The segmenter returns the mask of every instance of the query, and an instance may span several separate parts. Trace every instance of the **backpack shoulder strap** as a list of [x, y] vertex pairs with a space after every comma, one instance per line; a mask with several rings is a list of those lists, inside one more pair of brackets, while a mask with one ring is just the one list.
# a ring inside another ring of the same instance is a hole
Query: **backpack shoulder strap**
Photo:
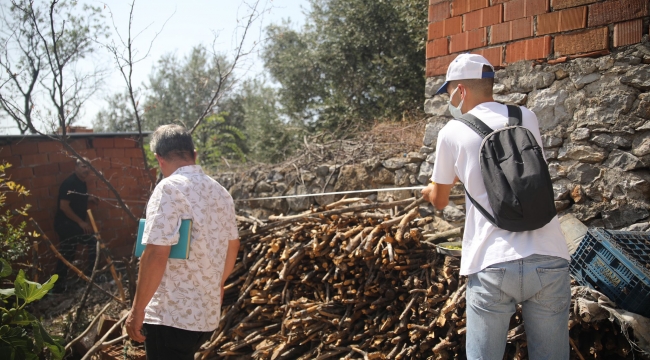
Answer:
[[484, 138], [494, 131], [483, 122], [479, 119], [473, 115], [467, 113], [460, 116], [462, 117], [455, 119], [460, 121], [469, 127], [478, 134], [482, 138]]
[[465, 192], [467, 196], [470, 200], [471, 202], [477, 209], [493, 226], [498, 227], [496, 220], [492, 215], [490, 215], [488, 211], [480, 205], [477, 201], [473, 199], [466, 187], [463, 185]]
[[508, 115], [508, 125], [511, 126], [521, 126], [522, 124], [522, 112], [520, 107], [512, 105], [507, 105]]

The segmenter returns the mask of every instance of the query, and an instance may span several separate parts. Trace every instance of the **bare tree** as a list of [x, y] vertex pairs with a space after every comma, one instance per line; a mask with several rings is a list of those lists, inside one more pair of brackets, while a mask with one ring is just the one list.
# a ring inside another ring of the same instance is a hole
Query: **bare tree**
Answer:
[[[43, 129], [69, 126], [77, 119], [85, 101], [99, 89], [104, 73], [101, 69], [82, 72], [76, 70], [80, 60], [88, 57], [96, 48], [92, 39], [105, 36], [107, 28], [103, 25], [99, 8], [85, 6], [81, 9], [74, 3], [63, 0], [52, 1], [48, 4], [26, 0], [12, 0], [10, 5], [2, 5], [0, 23], [2, 25], [0, 58], [0, 106], [16, 124], [21, 134], [28, 132], [35, 133]], [[60, 108], [65, 108], [63, 122], [47, 115], [53, 114], [60, 115]]]

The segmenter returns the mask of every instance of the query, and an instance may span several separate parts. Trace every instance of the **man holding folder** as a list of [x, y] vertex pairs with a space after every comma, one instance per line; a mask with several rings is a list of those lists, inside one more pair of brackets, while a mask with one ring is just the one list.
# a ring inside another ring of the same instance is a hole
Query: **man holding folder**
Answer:
[[[239, 244], [233, 200], [227, 191], [217, 182], [205, 174], [196, 162], [196, 154], [190, 133], [183, 127], [176, 125], [163, 125], [152, 134], [150, 148], [154, 152], [164, 178], [155, 188], [147, 206], [147, 217], [141, 241], [145, 248], [141, 258], [136, 294], [132, 308], [126, 322], [128, 335], [135, 341], [144, 342], [148, 359], [194, 359], [194, 354], [218, 326], [225, 281], [232, 271], [236, 260]], [[182, 220], [191, 220], [191, 238], [188, 259], [170, 258], [171, 247], [178, 243]]]

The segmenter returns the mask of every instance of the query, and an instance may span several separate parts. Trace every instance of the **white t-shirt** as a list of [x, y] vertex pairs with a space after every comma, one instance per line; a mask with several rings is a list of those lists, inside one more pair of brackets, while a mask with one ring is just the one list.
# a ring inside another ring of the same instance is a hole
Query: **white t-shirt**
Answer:
[[206, 175], [198, 165], [182, 166], [170, 176], [164, 179], [155, 187], [147, 206], [147, 217], [141, 243], [170, 246], [176, 244], [179, 238], [179, 230], [182, 219], [192, 219], [191, 241], [188, 259], [169, 259], [160, 285], [145, 309], [144, 323], [169, 326], [186, 330], [207, 332], [215, 330], [219, 323], [222, 300], [221, 282], [226, 260], [229, 241], [238, 239], [238, 234], [234, 204], [230, 194], [216, 181]]
[[[534, 231], [512, 232], [495, 227], [486, 219], [466, 197], [466, 217], [462, 251], [460, 274], [467, 275], [478, 272], [491, 265], [524, 258], [533, 254], [557, 256], [569, 260], [570, 258], [564, 237], [561, 231], [557, 215], [545, 226]], [[452, 184], [456, 175], [470, 194], [484, 208], [493, 215], [481, 173], [479, 154], [482, 137], [458, 120], [451, 120], [441, 130], [438, 135], [435, 161], [432, 180], [440, 184]], [[508, 120], [506, 106], [495, 102], [481, 103], [469, 112], [494, 130], [504, 127]], [[521, 106], [523, 126], [531, 131], [540, 147], [542, 143], [536, 114]]]

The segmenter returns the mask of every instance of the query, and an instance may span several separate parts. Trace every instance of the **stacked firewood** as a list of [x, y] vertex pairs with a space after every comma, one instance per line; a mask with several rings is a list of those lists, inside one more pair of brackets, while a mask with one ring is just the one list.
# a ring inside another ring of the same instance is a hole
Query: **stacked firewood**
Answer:
[[464, 281], [458, 278], [458, 259], [438, 255], [433, 244], [424, 241], [422, 228], [433, 221], [433, 217], [420, 217], [418, 206], [422, 201], [411, 200], [393, 203], [349, 206], [350, 200], [331, 205], [326, 209], [296, 216], [280, 218], [265, 225], [250, 220], [250, 230], [242, 231], [241, 257], [226, 287], [224, 312], [221, 324], [203, 355], [240, 356], [258, 359], [396, 358], [403, 359], [439, 354], [443, 358], [452, 358], [462, 345], [465, 330], [464, 307]]
[[[267, 223], [248, 217], [240, 217], [242, 247], [235, 270], [226, 283], [222, 319], [210, 342], [204, 345], [200, 353], [202, 358], [263, 359], [463, 359], [466, 328], [465, 309], [466, 278], [458, 276], [459, 259], [438, 254], [433, 243], [444, 239], [425, 235], [424, 227], [436, 220], [433, 216], [421, 217], [418, 208], [422, 201], [413, 199], [386, 204], [350, 204], [361, 199], [351, 199], [298, 215], [275, 218]], [[520, 313], [513, 317], [505, 359], [525, 359], [526, 340]], [[599, 325], [581, 323], [577, 318], [574, 325], [581, 335]], [[588, 345], [580, 334], [577, 342], [583, 350]], [[595, 348], [586, 356], [593, 359], [602, 349]], [[572, 358], [584, 358], [573, 349]], [[603, 347], [611, 347], [608, 341]]]

